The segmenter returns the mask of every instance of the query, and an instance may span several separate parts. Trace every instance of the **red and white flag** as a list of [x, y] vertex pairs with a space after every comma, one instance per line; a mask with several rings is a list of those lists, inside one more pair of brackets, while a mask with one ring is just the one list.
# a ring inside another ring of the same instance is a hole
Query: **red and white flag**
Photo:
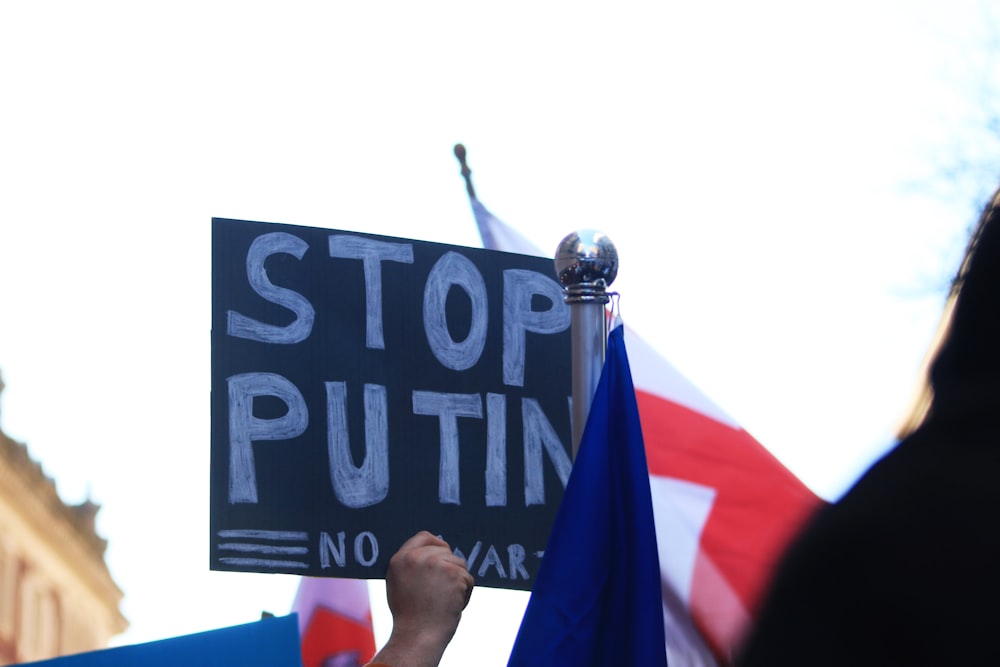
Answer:
[[[822, 501], [752, 437], [637, 335], [626, 327], [625, 338], [629, 352], [649, 470], [662, 583], [668, 663], [698, 666], [729, 665], [755, 614], [779, 558], [795, 533]], [[497, 219], [472, 195], [471, 203], [485, 248], [545, 257], [530, 241]]]
[[367, 663], [375, 653], [375, 646], [368, 589], [366, 581], [332, 578], [302, 577], [291, 610], [298, 614], [303, 667], [359, 667]]

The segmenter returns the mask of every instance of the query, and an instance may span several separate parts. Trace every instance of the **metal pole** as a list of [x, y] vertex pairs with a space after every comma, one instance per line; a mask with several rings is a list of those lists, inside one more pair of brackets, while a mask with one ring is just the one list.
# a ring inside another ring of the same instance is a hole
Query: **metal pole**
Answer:
[[575, 460], [605, 358], [607, 335], [607, 321], [605, 307], [610, 298], [606, 289], [617, 277], [618, 263], [617, 249], [606, 235], [596, 230], [585, 229], [569, 234], [558, 246], [554, 260], [557, 277], [563, 288], [565, 301], [571, 308], [572, 382], [572, 455]]

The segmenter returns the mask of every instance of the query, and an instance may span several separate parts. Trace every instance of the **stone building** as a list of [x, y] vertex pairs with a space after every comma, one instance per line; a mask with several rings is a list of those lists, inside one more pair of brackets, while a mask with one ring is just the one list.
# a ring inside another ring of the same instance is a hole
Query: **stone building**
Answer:
[[45, 475], [40, 464], [32, 459], [25, 445], [10, 438], [0, 428], [0, 665], [43, 659], [107, 647], [109, 639], [127, 629], [128, 622], [118, 608], [123, 594], [111, 577], [104, 559], [106, 541], [96, 534], [95, 521], [99, 506], [89, 501], [69, 506], [60, 499], [53, 481]]

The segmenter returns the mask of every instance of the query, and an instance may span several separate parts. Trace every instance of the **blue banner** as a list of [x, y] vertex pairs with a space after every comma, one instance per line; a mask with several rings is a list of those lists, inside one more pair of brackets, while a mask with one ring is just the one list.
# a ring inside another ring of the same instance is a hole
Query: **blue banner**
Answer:
[[233, 665], [244, 667], [302, 667], [301, 660], [297, 616], [293, 614], [285, 617], [265, 619], [257, 622], [163, 640], [96, 651], [27, 664], [37, 667], [176, 667], [180, 665], [187, 667]]

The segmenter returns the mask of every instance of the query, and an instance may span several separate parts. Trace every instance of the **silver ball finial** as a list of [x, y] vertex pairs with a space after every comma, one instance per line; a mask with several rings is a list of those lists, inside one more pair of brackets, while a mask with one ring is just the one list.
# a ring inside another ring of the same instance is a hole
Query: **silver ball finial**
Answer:
[[562, 240], [557, 248], [554, 260], [557, 277], [564, 289], [566, 302], [571, 303], [591, 301], [607, 303], [606, 287], [616, 279], [618, 268], [618, 255], [616, 247], [607, 235], [597, 230], [585, 229], [571, 233]]

